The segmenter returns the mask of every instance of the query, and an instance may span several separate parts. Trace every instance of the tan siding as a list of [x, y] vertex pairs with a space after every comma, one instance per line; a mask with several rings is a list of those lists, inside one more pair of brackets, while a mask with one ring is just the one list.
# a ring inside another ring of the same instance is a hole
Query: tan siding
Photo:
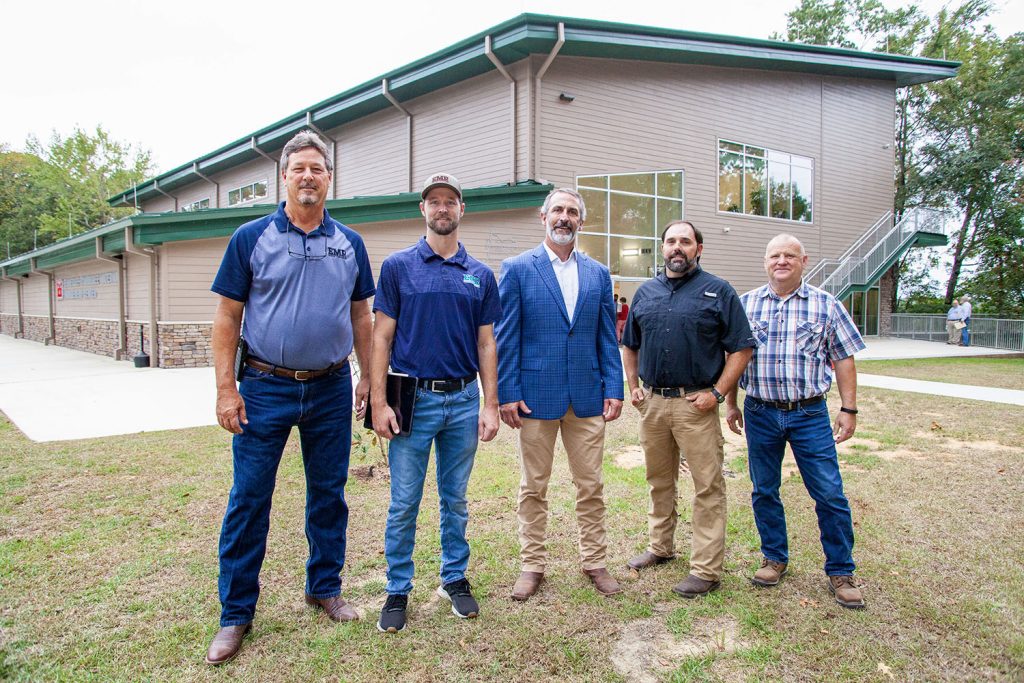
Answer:
[[[541, 150], [537, 175], [556, 184], [574, 184], [576, 175], [682, 168], [685, 172], [685, 215], [702, 229], [705, 238], [704, 267], [731, 281], [740, 292], [763, 284], [762, 254], [768, 239], [781, 232], [792, 232], [805, 242], [813, 263], [824, 255], [835, 256], [872, 224], [891, 202], [891, 151], [881, 147], [892, 139], [892, 86], [828, 79], [830, 105], [822, 107], [822, 78], [803, 75], [694, 66], [558, 57], [545, 77], [541, 99]], [[811, 157], [816, 161], [814, 225], [717, 213], [717, 139], [724, 138]], [[827, 140], [822, 133], [822, 119], [833, 120], [841, 110], [848, 117], [859, 117], [851, 132], [849, 122], [829, 123]], [[559, 91], [570, 91], [577, 97], [571, 105], [557, 100]], [[831, 183], [822, 187], [823, 165], [833, 174]]]
[[175, 211], [175, 204], [174, 200], [163, 195], [140, 202], [140, 207], [143, 212], [152, 213], [171, 212]]
[[148, 258], [133, 254], [126, 254], [126, 319], [140, 321], [148, 320], [150, 315], [149, 294], [150, 262]]
[[[119, 311], [118, 296], [119, 290], [117, 279], [119, 275], [119, 264], [103, 261], [94, 260], [55, 270], [55, 278], [64, 281], [64, 299], [56, 301], [55, 315], [59, 317], [89, 318], [117, 320]], [[84, 276], [112, 274], [115, 280], [108, 284], [75, 284], [72, 279]], [[71, 298], [76, 291], [83, 293], [95, 292], [95, 298]]]
[[337, 197], [348, 197], [363, 195], [391, 194], [408, 191], [406, 116], [393, 107], [328, 132], [338, 140], [338, 162], [335, 177]]
[[[179, 209], [192, 203], [204, 199], [208, 199], [210, 204], [209, 208], [216, 208], [217, 195], [216, 189], [214, 185], [204, 180], [200, 180], [175, 190], [173, 193], [177, 196]], [[271, 196], [274, 188], [270, 186]]]
[[162, 252], [161, 277], [164, 283], [165, 303], [161, 320], [172, 321], [212, 321], [218, 298], [210, 289], [214, 277], [219, 266], [228, 242], [227, 237], [166, 244]]
[[23, 281], [23, 314], [28, 315], [45, 316], [49, 315], [49, 299], [50, 293], [48, 276], [33, 274]]
[[17, 285], [15, 282], [5, 281], [0, 281], [0, 313], [7, 315], [14, 315], [18, 314]]
[[[274, 203], [275, 165], [268, 160], [260, 158], [227, 170], [210, 178], [219, 184], [220, 204], [221, 208], [229, 208], [228, 193], [232, 190], [244, 185], [265, 180], [268, 184], [268, 197], [254, 202], [262, 204]], [[242, 206], [252, 205], [251, 202]]]
[[533, 138], [531, 130], [531, 123], [533, 119], [532, 76], [534, 68], [531, 57], [519, 61], [507, 69], [516, 80], [517, 84], [516, 113], [516, 158], [517, 180], [531, 179], [530, 160], [530, 147]]

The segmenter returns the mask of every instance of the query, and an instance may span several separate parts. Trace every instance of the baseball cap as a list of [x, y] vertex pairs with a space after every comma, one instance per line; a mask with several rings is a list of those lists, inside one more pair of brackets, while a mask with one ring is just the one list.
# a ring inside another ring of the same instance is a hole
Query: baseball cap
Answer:
[[461, 201], [462, 197], [461, 185], [455, 176], [445, 173], [435, 173], [425, 180], [421, 195], [424, 200], [429, 191], [437, 187], [447, 187], [453, 190]]

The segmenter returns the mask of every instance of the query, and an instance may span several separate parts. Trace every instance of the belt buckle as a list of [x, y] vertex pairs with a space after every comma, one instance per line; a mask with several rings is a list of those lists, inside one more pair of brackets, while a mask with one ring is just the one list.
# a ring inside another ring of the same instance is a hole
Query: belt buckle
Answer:
[[294, 372], [294, 379], [297, 381], [307, 381], [312, 378], [312, 371], [306, 370], [298, 370]]
[[790, 411], [795, 410], [798, 406], [799, 408], [799, 402], [787, 402], [786, 401], [784, 410]]
[[428, 390], [435, 393], [443, 393], [443, 390], [437, 388], [437, 383], [444, 380], [431, 380], [429, 383]]

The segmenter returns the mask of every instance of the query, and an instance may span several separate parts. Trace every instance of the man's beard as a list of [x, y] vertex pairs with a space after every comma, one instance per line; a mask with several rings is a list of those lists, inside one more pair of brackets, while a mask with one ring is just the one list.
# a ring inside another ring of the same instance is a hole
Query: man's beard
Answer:
[[[447, 218], [436, 218], [428, 220], [427, 223], [429, 229], [436, 234], [443, 236], [453, 233], [459, 227], [459, 221], [457, 218], [449, 217]], [[440, 222], [447, 220], [447, 225], [441, 225]]]
[[[297, 200], [299, 204], [306, 206], [314, 206], [319, 202], [316, 192], [317, 188], [306, 186], [299, 188]], [[313, 190], [313, 194], [303, 192], [303, 190]]]
[[571, 224], [567, 221], [560, 221], [553, 225], [548, 225], [546, 231], [549, 238], [556, 244], [563, 246], [572, 243], [576, 235], [576, 231], [573, 230], [567, 235], [561, 232], [556, 232], [555, 228], [569, 227], [571, 229]]
[[[686, 253], [673, 253], [669, 258], [665, 259], [665, 265], [666, 269], [678, 274], [685, 274], [694, 268], [698, 262], [697, 258], [691, 259]], [[671, 260], [681, 255], [682, 259], [681, 263]]]

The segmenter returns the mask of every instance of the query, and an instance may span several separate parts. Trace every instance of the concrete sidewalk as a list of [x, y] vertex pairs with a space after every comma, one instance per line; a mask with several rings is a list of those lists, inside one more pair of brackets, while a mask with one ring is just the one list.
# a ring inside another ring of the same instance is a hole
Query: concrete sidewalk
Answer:
[[[33, 441], [59, 441], [209, 425], [215, 425], [215, 382], [212, 368], [163, 370], [151, 368], [137, 369], [132, 363], [0, 335], [0, 410]], [[897, 390], [1019, 405], [1024, 405], [1024, 392], [861, 374], [858, 379], [861, 385]], [[857, 359], [908, 358], [947, 356], [1004, 355], [1005, 352], [975, 347], [964, 348], [931, 342], [871, 337], [866, 339], [868, 347]]]

